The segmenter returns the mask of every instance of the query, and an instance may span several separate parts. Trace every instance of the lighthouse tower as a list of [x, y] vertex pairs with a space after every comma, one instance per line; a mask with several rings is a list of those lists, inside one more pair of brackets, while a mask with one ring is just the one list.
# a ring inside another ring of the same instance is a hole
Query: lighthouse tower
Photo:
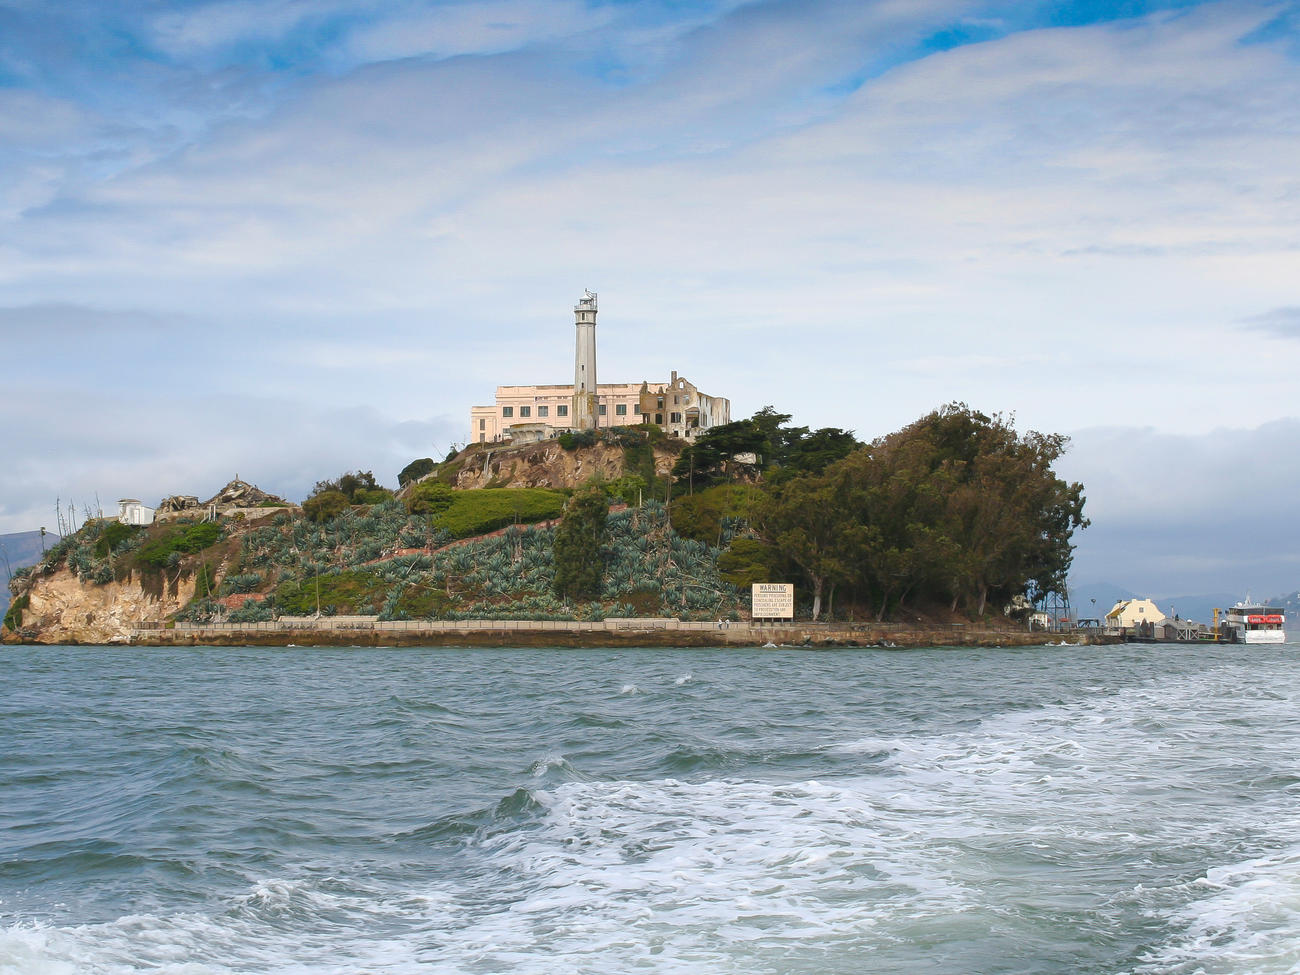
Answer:
[[597, 295], [585, 289], [583, 296], [575, 306], [576, 337], [575, 352], [575, 376], [572, 412], [572, 427], [577, 430], [595, 429], [598, 425], [599, 413], [597, 398], [596, 333]]

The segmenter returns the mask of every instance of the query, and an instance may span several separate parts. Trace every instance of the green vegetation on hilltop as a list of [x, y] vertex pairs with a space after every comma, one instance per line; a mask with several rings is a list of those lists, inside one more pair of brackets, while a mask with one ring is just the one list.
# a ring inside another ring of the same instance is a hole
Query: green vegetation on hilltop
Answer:
[[[689, 618], [735, 617], [742, 595], [716, 574], [717, 549], [674, 534], [663, 506], [649, 501], [643, 508], [614, 512], [604, 519], [606, 537], [593, 549], [587, 543], [577, 549], [600, 573], [600, 592], [556, 594], [556, 527], [510, 525], [504, 532], [453, 544], [433, 553], [393, 554], [407, 532], [428, 531], [397, 502], [389, 502], [363, 515], [353, 510], [324, 525], [280, 514], [272, 524], [255, 529], [244, 536], [239, 562], [224, 578], [219, 595], [237, 595], [257, 589], [257, 603], [234, 610], [229, 619], [266, 619], [273, 615], [326, 614], [376, 614], [385, 619], [598, 619], [608, 615], [677, 615]], [[184, 619], [209, 619], [223, 611], [215, 602], [199, 597], [184, 614]], [[362, 559], [380, 539], [388, 542], [385, 552], [371, 561]], [[593, 490], [591, 511], [608, 507], [600, 490]], [[447, 535], [439, 530], [434, 539], [446, 545]]]
[[430, 515], [433, 525], [453, 538], [464, 538], [487, 533], [514, 524], [528, 524], [560, 517], [567, 499], [566, 492], [541, 488], [486, 488], [469, 491], [456, 491], [444, 484], [428, 481], [415, 486], [408, 496], [406, 504], [411, 513]]
[[[140, 565], [158, 569], [176, 562], [172, 555], [195, 554], [213, 545], [222, 535], [222, 527], [213, 521], [187, 525], [173, 525], [155, 534], [138, 549], [137, 560]], [[105, 534], [113, 529], [111, 525]]]

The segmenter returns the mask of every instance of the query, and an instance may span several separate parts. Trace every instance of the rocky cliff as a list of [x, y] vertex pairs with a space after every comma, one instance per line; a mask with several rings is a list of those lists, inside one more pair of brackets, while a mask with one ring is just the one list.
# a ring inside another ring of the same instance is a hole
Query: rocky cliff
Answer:
[[136, 573], [123, 580], [100, 585], [87, 584], [64, 566], [54, 572], [34, 577], [26, 594], [22, 615], [21, 633], [38, 642], [47, 644], [76, 643], [104, 644], [127, 641], [133, 628], [141, 622], [161, 623], [188, 603], [194, 595], [195, 575], [190, 575], [149, 584]]
[[[449, 478], [457, 489], [472, 489], [490, 487], [539, 487], [554, 488], [575, 487], [596, 476], [612, 482], [627, 473], [626, 452], [622, 446], [600, 442], [588, 447], [565, 449], [555, 439], [521, 446], [477, 446], [456, 460], [460, 467]], [[670, 442], [652, 447], [655, 476], [667, 477], [681, 448]]]

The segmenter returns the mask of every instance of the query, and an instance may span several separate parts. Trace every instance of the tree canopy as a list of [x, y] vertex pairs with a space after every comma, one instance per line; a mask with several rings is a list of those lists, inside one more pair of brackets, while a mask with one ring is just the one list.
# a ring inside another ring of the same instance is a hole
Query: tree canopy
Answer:
[[869, 597], [879, 617], [908, 600], [947, 601], [954, 610], [962, 603], [971, 615], [983, 615], [990, 597], [1063, 591], [1072, 555], [1072, 532], [1086, 525], [1082, 484], [1062, 482], [1051, 469], [1066, 447], [1066, 437], [1031, 432], [1018, 436], [1010, 419], [997, 414], [988, 416], [957, 402], [936, 410], [900, 431], [878, 439], [825, 466], [821, 472], [791, 476], [770, 485], [755, 521], [759, 533], [779, 555], [798, 565], [812, 589], [814, 619], [820, 612], [823, 591], [841, 584]]
[[583, 600], [596, 598], [600, 595], [604, 572], [604, 556], [602, 550], [607, 537], [608, 497], [601, 485], [594, 485], [573, 495], [555, 532], [553, 547], [555, 570], [555, 592], [561, 598]]

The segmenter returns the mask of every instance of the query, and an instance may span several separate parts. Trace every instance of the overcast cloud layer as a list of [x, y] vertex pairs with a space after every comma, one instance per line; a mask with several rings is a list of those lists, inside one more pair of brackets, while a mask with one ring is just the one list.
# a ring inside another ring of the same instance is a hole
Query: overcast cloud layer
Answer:
[[1300, 7], [1270, 2], [697, 2], [238, 0], [110, 5], [84, 0], [0, 0], [0, 329], [6, 354], [0, 532], [52, 523], [54, 502], [213, 493], [235, 474], [297, 500], [320, 478], [360, 467], [391, 483], [403, 464], [465, 439], [469, 405], [490, 401], [496, 383], [569, 381], [573, 303], [585, 286], [601, 292], [601, 379], [663, 379], [673, 368], [731, 401], [738, 417], [771, 403], [805, 424], [847, 426], [869, 440], [949, 400], [1016, 414], [1019, 427], [1073, 433], [1076, 447], [1061, 469], [1086, 484], [1094, 526], [1081, 536], [1077, 574], [1139, 589], [1280, 592], [1300, 585], [1300, 406]]

